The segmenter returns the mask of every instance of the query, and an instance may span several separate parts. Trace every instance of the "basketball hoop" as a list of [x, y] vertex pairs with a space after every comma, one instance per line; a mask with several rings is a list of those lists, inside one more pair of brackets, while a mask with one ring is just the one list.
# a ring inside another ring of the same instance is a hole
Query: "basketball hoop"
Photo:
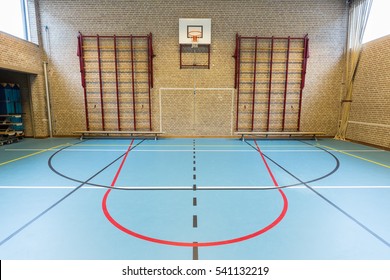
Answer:
[[192, 48], [197, 48], [198, 46], [198, 39], [202, 36], [202, 32], [201, 31], [193, 30], [188, 32], [188, 36], [190, 36], [192, 41]]

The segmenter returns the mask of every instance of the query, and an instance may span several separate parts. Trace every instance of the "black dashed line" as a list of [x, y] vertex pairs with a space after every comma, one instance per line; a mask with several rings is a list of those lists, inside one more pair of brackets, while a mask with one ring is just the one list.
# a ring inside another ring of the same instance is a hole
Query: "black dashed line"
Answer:
[[[193, 191], [196, 191], [197, 189], [196, 178], [197, 177], [196, 170], [197, 172], [196, 165], [196, 142], [194, 138], [193, 140], [193, 181], [194, 179], [193, 187]], [[198, 260], [199, 258], [199, 249], [197, 246], [193, 246], [193, 260]], [[193, 228], [197, 228], [198, 226], [198, 217], [195, 213], [192, 218]], [[196, 196], [194, 195], [192, 202], [193, 207], [195, 207], [198, 205], [198, 201]], [[194, 242], [195, 245], [198, 242]]]
[[[199, 260], [199, 251], [197, 246], [194, 246], [193, 249], [193, 260]], [[194, 242], [192, 243], [196, 244], [199, 242]]]
[[193, 215], [193, 228], [197, 228], [198, 226], [198, 220], [197, 215]]

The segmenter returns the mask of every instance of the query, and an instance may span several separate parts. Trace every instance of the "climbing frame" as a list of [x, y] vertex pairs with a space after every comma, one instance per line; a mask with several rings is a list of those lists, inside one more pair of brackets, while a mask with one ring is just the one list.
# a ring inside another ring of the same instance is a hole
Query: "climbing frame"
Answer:
[[152, 34], [141, 36], [130, 35], [126, 36], [101, 36], [97, 35], [91, 36], [86, 36], [79, 33], [78, 40], [78, 53], [80, 64], [81, 79], [84, 95], [86, 126], [86, 131], [152, 131], [151, 89], [153, 85], [153, 61]]
[[302, 103], [302, 94], [305, 83], [306, 68], [308, 56], [308, 44], [309, 40], [307, 35], [302, 38], [290, 37], [244, 37], [237, 34], [236, 37], [235, 64], [235, 86], [237, 93], [236, 98], [236, 122], [235, 127], [236, 131], [300, 131], [300, 122]]

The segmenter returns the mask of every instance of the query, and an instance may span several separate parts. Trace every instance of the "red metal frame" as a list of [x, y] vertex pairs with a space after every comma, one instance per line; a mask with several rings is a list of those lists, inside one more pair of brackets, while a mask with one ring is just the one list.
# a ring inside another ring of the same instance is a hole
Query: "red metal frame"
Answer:
[[211, 46], [208, 44], [199, 44], [198, 47], [205, 47], [207, 48], [208, 56], [208, 61], [207, 65], [199, 65], [187, 64], [183, 64], [182, 58], [183, 48], [185, 47], [192, 46], [189, 44], [180, 44], [179, 50], [180, 54], [180, 69], [189, 68], [189, 67], [194, 68], [205, 69], [205, 67], [208, 69], [210, 69], [211, 56]]
[[255, 38], [255, 50], [254, 63], [253, 80], [253, 85], [252, 102], [252, 116], [251, 129], [253, 132], [254, 128], [254, 119], [255, 103], [256, 87], [257, 63], [257, 56], [258, 44], [257, 35]]
[[301, 77], [301, 83], [299, 97], [299, 106], [298, 113], [297, 130], [300, 131], [300, 125], [302, 106], [302, 97], [303, 89], [305, 85], [306, 70], [307, 64], [307, 60], [309, 56], [308, 45], [309, 41], [308, 36], [308, 34], [306, 34], [303, 40], [304, 49], [302, 62]]
[[121, 129], [120, 114], [120, 110], [119, 89], [118, 72], [117, 53], [117, 42], [115, 34], [114, 37], [114, 50], [115, 68], [115, 72], [116, 90], [117, 108], [117, 116], [118, 128], [119, 132]]
[[269, 131], [270, 116], [271, 102], [272, 81], [272, 77], [273, 61], [273, 55], [274, 41], [274, 37], [272, 37], [271, 40], [271, 47], [270, 60], [269, 81], [268, 100], [267, 120], [267, 125], [266, 130]]
[[283, 98], [283, 102], [282, 131], [285, 131], [286, 119], [286, 112], [289, 76], [289, 69], [291, 46], [291, 40], [298, 40], [303, 41], [303, 55], [301, 74], [298, 115], [298, 121], [297, 130], [300, 131], [300, 121], [302, 109], [302, 95], [305, 84], [305, 80], [307, 64], [307, 61], [309, 57], [309, 41], [307, 33], [304, 37], [274, 37], [276, 36], [268, 37], [257, 37], [241, 36], [236, 33], [236, 47], [234, 56], [235, 60], [235, 68], [234, 85], [237, 90], [236, 121], [236, 130], [239, 131], [240, 101], [240, 73], [241, 69], [240, 52], [242, 40], [256, 40], [255, 49], [255, 65], [253, 82], [252, 103], [252, 108], [251, 129], [254, 130], [254, 122], [256, 91], [256, 85], [257, 45], [259, 40], [270, 40], [271, 42], [269, 66], [268, 96], [266, 127], [266, 131], [269, 131], [270, 127], [270, 117], [272, 109], [271, 106], [272, 84], [273, 74], [273, 64], [275, 63], [273, 58], [274, 54], [274, 46], [275, 40], [287, 40], [287, 56], [285, 64], [285, 76]]
[[100, 94], [101, 111], [102, 127], [103, 132], [105, 130], [105, 126], [104, 109], [103, 90], [102, 74], [101, 65], [100, 45], [100, 38], [98, 34], [97, 37], [97, 42], [98, 60], [98, 68], [99, 76]]
[[238, 65], [238, 61], [237, 57], [238, 57], [237, 53], [239, 48], [238, 45], [238, 35], [236, 32], [236, 41], [235, 54], [233, 56], [235, 59], [235, 68], [234, 85], [235, 90], [237, 87], [237, 81]]
[[180, 44], [180, 69], [182, 69], [182, 50], [183, 46], [184, 45]]
[[132, 73], [131, 71], [132, 77], [132, 87], [133, 105], [133, 126], [135, 131], [137, 130], [136, 121], [136, 116], [135, 91], [135, 86], [134, 63], [134, 53], [133, 42], [133, 38], [134, 37], [130, 36], [130, 42], [131, 60], [131, 65]]
[[209, 44], [208, 46], [208, 69], [210, 69], [210, 65], [211, 55], [210, 47], [211, 48]]
[[153, 87], [153, 60], [154, 56], [153, 49], [153, 45], [152, 41], [153, 41], [152, 33], [149, 34], [148, 45], [148, 50], [149, 58], [148, 56], [149, 62], [149, 81], [150, 83], [149, 85], [152, 89]]
[[81, 79], [82, 87], [83, 87], [85, 112], [86, 122], [86, 127], [88, 131], [89, 129], [89, 117], [88, 104], [87, 93], [85, 77], [84, 57], [83, 48], [82, 49], [83, 43], [83, 36], [79, 31], [78, 40], [78, 50], [77, 54], [79, 57], [80, 67]]
[[237, 100], [236, 119], [236, 130], [239, 131], [239, 105], [240, 97], [239, 99], [240, 93], [240, 82], [239, 84], [240, 78], [240, 50], [241, 38], [237, 33], [236, 38], [237, 42], [236, 43], [237, 48], [236, 51], [236, 60], [237, 64], [236, 69], [236, 78]]
[[[274, 36], [270, 37], [265, 37], [257, 36], [257, 39], [262, 40], [273, 40], [271, 39], [278, 40], [285, 40], [288, 38], [286, 37], [278, 37]], [[254, 39], [255, 37], [244, 36], [240, 36], [242, 40], [243, 39]], [[291, 40], [301, 40], [304, 38], [300, 37], [290, 37]], [[306, 36], [308, 36], [307, 34]]]
[[135, 85], [136, 81], [135, 62], [135, 58], [133, 42], [134, 39], [146, 39], [147, 47], [146, 52], [147, 50], [147, 72], [148, 95], [149, 113], [148, 111], [149, 118], [148, 129], [152, 130], [151, 90], [153, 87], [153, 82], [154, 78], [153, 73], [153, 59], [155, 56], [153, 52], [152, 41], [152, 32], [145, 36], [138, 36], [134, 35], [126, 36], [119, 36], [115, 35], [111, 36], [106, 36], [94, 35], [84, 36], [79, 31], [78, 40], [78, 45], [77, 54], [79, 58], [81, 78], [81, 82], [84, 92], [84, 100], [86, 124], [87, 131], [90, 131], [90, 118], [88, 106], [88, 102], [89, 102], [86, 77], [86, 61], [85, 61], [83, 45], [85, 43], [84, 39], [96, 39], [96, 45], [99, 80], [100, 97], [102, 130], [105, 131], [107, 127], [105, 118], [104, 105], [104, 92], [103, 87], [104, 81], [101, 51], [101, 39], [113, 39], [113, 52], [115, 67], [115, 88], [116, 98], [117, 120], [117, 126], [119, 131], [122, 130], [121, 118], [121, 114], [120, 97], [120, 86], [119, 75], [120, 71], [118, 65], [118, 40], [130, 40], [131, 70], [132, 83], [133, 108], [134, 130], [137, 130], [136, 101], [136, 89]]
[[[126, 36], [120, 35], [116, 35], [116, 38], [121, 39], [139, 38], [144, 38], [146, 39], [150, 36], [148, 35], [124, 35]], [[99, 35], [100, 38], [104, 38], [111, 39], [113, 38], [113, 35]], [[96, 38], [96, 35], [83, 35], [83, 38]]]
[[285, 84], [284, 93], [283, 110], [282, 129], [283, 132], [285, 129], [285, 122], [286, 104], [287, 97], [288, 79], [289, 60], [290, 50], [290, 37], [288, 37], [286, 60], [286, 63], [285, 68], [286, 66], [285, 75]]
[[151, 76], [152, 71], [151, 70], [153, 66], [152, 63], [153, 56], [152, 43], [152, 35], [150, 32], [150, 35], [148, 39], [148, 95], [149, 113], [149, 130], [152, 130], [152, 126], [151, 109], [151, 89], [152, 85], [151, 81], [153, 80]]

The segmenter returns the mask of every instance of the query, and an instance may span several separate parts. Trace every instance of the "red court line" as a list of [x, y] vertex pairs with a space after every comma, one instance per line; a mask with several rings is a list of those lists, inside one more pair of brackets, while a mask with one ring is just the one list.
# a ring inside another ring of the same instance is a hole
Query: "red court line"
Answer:
[[[262, 153], [256, 142], [257, 149], [261, 156], [274, 183], [277, 188], [283, 199], [283, 208], [281, 212], [277, 218], [270, 224], [263, 228], [257, 231], [247, 235], [231, 239], [225, 240], [206, 242], [192, 243], [194, 242], [182, 242], [167, 240], [159, 239], [137, 233], [123, 226], [114, 219], [110, 214], [107, 207], [107, 200], [110, 193], [112, 189], [108, 190], [103, 197], [102, 206], [104, 214], [111, 224], [123, 232], [137, 238], [150, 242], [166, 245], [176, 246], [191, 247], [205, 247], [225, 245], [231, 244], [239, 242], [245, 241], [258, 236], [268, 231], [274, 227], [282, 221], [286, 214], [288, 209], [288, 201], [286, 196], [282, 190], [278, 186], [277, 182]], [[129, 152], [130, 152], [133, 141], [129, 147], [128, 151], [127, 151], [117, 172], [111, 185], [113, 188]]]
[[128, 155], [131, 150], [134, 140], [133, 138], [132, 140], [121, 163], [117, 171], [111, 184], [111, 187], [114, 187], [121, 171], [126, 160]]
[[259, 153], [270, 176], [273, 182], [276, 187], [280, 187], [279, 186], [266, 160], [263, 153], [262, 152], [255, 139], [254, 142], [256, 145], [257, 150]]
[[[256, 145], [257, 150], [259, 153], [268, 172], [275, 186], [276, 187], [283, 198], [284, 204], [283, 210], [285, 215], [288, 209], [288, 200], [285, 194], [281, 188], [279, 188], [279, 185], [270, 167], [269, 166], [267, 161], [259, 146], [258, 145], [256, 140], [254, 140], [254, 142]], [[283, 216], [279, 222], [285, 217]]]

